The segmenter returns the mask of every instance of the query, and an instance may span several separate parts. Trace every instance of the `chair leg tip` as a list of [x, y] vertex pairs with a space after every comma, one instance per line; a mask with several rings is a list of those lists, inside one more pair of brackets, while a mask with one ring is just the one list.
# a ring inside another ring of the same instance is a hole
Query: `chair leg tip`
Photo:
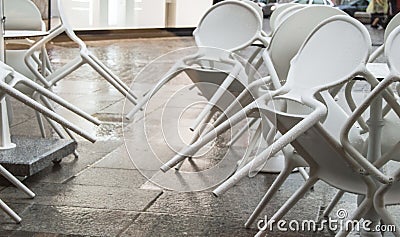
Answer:
[[166, 172], [170, 169], [170, 167], [166, 165], [162, 165], [164, 166], [160, 167], [160, 170], [165, 173]]
[[219, 197], [219, 193], [215, 191], [212, 192], [212, 193], [214, 197]]

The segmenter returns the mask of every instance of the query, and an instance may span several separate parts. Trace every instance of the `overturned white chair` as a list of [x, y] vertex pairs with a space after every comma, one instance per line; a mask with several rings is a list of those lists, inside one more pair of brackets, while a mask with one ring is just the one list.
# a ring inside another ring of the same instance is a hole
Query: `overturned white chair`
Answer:
[[[290, 16], [275, 32], [267, 49], [263, 55], [264, 61], [270, 76], [256, 81], [247, 86], [245, 90], [238, 96], [236, 101], [230, 105], [216, 121], [212, 124], [218, 129], [219, 125], [237, 111], [242, 108], [243, 100], [248, 100], [249, 96], [256, 100], [263, 93], [269, 93], [266, 89], [260, 89], [260, 86], [264, 86], [271, 83], [270, 89], [279, 88], [284, 84], [287, 79], [290, 65], [290, 61], [297, 52], [310, 32], [323, 20], [335, 15], [345, 15], [345, 13], [337, 9], [324, 6], [311, 6], [297, 11]], [[169, 161], [160, 168], [164, 171], [166, 171], [180, 162], [185, 158], [184, 153], [189, 157], [196, 153], [201, 148], [218, 135], [212, 130], [207, 130], [204, 134], [210, 132], [209, 140], [202, 136], [200, 140], [186, 147]], [[248, 156], [260, 137], [261, 125], [259, 125], [246, 155]], [[234, 137], [229, 145], [232, 145], [243, 132], [244, 128]], [[272, 129], [268, 138], [270, 143], [274, 136], [274, 129]], [[250, 122], [254, 123], [260, 118], [257, 117]], [[221, 133], [227, 130], [230, 126], [222, 130]], [[300, 27], [297, 23], [304, 22]], [[307, 79], [302, 84], [307, 85]], [[274, 93], [274, 89], [269, 92]], [[303, 176], [307, 176], [303, 171]], [[268, 124], [263, 124], [268, 127]], [[246, 126], [245, 129], [250, 126]]]
[[[380, 110], [381, 98], [381, 94], [386, 90], [391, 90], [391, 85], [400, 81], [400, 59], [398, 46], [400, 42], [400, 25], [395, 28], [392, 28], [385, 41], [384, 51], [390, 71], [389, 75], [375, 87], [362, 103], [358, 106], [342, 131], [341, 141], [346, 150], [354, 159], [356, 163], [360, 165], [360, 173], [376, 181], [379, 185], [374, 197], [374, 208], [385, 225], [391, 225], [394, 236], [400, 236], [400, 225], [394, 221], [396, 220], [385, 207], [395, 204], [400, 205], [400, 170], [397, 168], [391, 170], [388, 168], [386, 172], [382, 171], [384, 166], [393, 166], [389, 161], [399, 162], [400, 146], [400, 137], [397, 131], [400, 127], [400, 105], [399, 100], [386, 100], [387, 104], [386, 108], [391, 110], [385, 111]], [[349, 144], [349, 129], [366, 110], [367, 108], [371, 108], [371, 116], [375, 116], [374, 121], [382, 125], [372, 128], [376, 130], [376, 137], [371, 142], [374, 150], [371, 151], [373, 157], [366, 158]]]
[[[89, 65], [122, 94], [132, 103], [136, 104], [136, 97], [128, 86], [93, 54], [89, 50], [84, 42], [77, 36], [69, 23], [65, 12], [62, 5], [62, 0], [58, 0], [57, 4], [59, 12], [61, 24], [50, 31], [49, 34], [38, 41], [27, 51], [25, 58], [25, 62], [31, 71], [46, 88], [50, 88], [60, 80], [80, 67], [85, 64]], [[79, 55], [69, 62], [45, 76], [36, 70], [36, 66], [32, 62], [31, 58], [34, 57], [34, 53], [39, 50], [56, 37], [63, 33], [65, 33], [68, 37], [70, 39], [79, 46]]]
[[[328, 92], [330, 88], [349, 81], [357, 75], [364, 75], [371, 84], [378, 82], [366, 69], [365, 65], [368, 58], [371, 44], [368, 32], [362, 24], [347, 16], [335, 16], [322, 23], [315, 29], [292, 62], [289, 74], [289, 80], [293, 77], [303, 77], [315, 83], [314, 87], [305, 87], [294, 80], [289, 82], [295, 90], [283, 91], [272, 96], [265, 96], [264, 101], [260, 100], [258, 106], [270, 120], [277, 119], [278, 129], [283, 135], [279, 138], [275, 142], [241, 170], [235, 174], [219, 187], [212, 192], [216, 195], [220, 195], [230, 188], [255, 167], [259, 166], [270, 157], [289, 143], [291, 143], [298, 153], [310, 167], [310, 177], [305, 184], [292, 195], [287, 201], [270, 219], [265, 229], [260, 230], [257, 236], [265, 236], [270, 225], [280, 220], [317, 181], [321, 180], [334, 187], [344, 191], [364, 195], [366, 197], [349, 219], [358, 221], [372, 206], [372, 202], [375, 191], [375, 185], [372, 178], [364, 176], [356, 172], [360, 167], [352, 158], [347, 155], [339, 141], [339, 130], [332, 127], [340, 128], [348, 119], [335, 112], [338, 108], [333, 98]], [[356, 145], [359, 149], [363, 146], [364, 140], [360, 128], [351, 126], [352, 147]], [[345, 44], [352, 47], [345, 50], [339, 46], [335, 47], [320, 44], [322, 39], [326, 43], [330, 40], [339, 41], [339, 45]], [[323, 65], [325, 62], [324, 57], [334, 60], [339, 66], [333, 69]], [[274, 100], [283, 100], [287, 102], [285, 107], [272, 107]], [[260, 204], [256, 211], [264, 207], [264, 201], [271, 196], [267, 193]], [[351, 229], [339, 231], [338, 236], [345, 236]], [[389, 100], [394, 100], [390, 94], [385, 93], [384, 97]], [[308, 65], [318, 65], [318, 70]], [[265, 98], [270, 102], [266, 106]], [[238, 114], [234, 119], [244, 115]]]
[[[0, 100], [3, 100], [5, 96], [10, 96], [20, 101], [31, 108], [63, 126], [64, 127], [76, 133], [86, 139], [92, 142], [96, 142], [96, 138], [90, 134], [82, 130], [75, 125], [53, 111], [45, 106], [44, 106], [15, 88], [13, 87], [23, 84], [26, 88], [31, 88], [37, 92], [75, 113], [95, 123], [99, 123], [96, 119], [87, 114], [86, 114], [70, 104], [69, 104], [54, 94], [22, 75], [16, 72], [10, 67], [0, 61]], [[2, 175], [18, 188], [28, 195], [28, 196], [32, 198], [36, 195], [3, 167], [0, 165], [0, 174]], [[2, 201], [0, 199], [0, 207], [13, 219], [18, 223], [21, 221], [21, 218], [10, 208]], [[4, 113], [0, 116], [6, 116]]]
[[[150, 99], [162, 86], [184, 71], [195, 84], [204, 81], [218, 85], [218, 89], [210, 93], [210, 91], [202, 91], [203, 88], [199, 88], [203, 95], [209, 95], [207, 104], [201, 113], [197, 118], [192, 128], [196, 128], [210, 113], [213, 107], [217, 105], [219, 100], [224, 93], [232, 88], [237, 91], [242, 91], [248, 82], [249, 78], [244, 74], [245, 66], [236, 59], [234, 52], [250, 46], [253, 42], [260, 41], [267, 44], [263, 37], [262, 24], [262, 20], [258, 11], [251, 5], [243, 1], [237, 1], [232, 0], [221, 2], [213, 6], [205, 13], [193, 34], [195, 39], [198, 50], [195, 54], [187, 56], [178, 61], [151, 90], [147, 92], [134, 109], [128, 113], [127, 118], [131, 119]], [[219, 20], [224, 17], [223, 21]]]

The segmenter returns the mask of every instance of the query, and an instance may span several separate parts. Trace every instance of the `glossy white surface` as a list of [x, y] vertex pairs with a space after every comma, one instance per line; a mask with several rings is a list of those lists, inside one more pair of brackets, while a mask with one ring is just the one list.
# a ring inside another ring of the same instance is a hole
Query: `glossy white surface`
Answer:
[[[179, 27], [195, 27], [202, 16], [212, 4], [212, 0], [121, 0], [65, 0], [65, 8], [74, 30], [90, 30], [113, 29], [129, 29], [152, 28]], [[53, 16], [58, 14], [54, 11]]]

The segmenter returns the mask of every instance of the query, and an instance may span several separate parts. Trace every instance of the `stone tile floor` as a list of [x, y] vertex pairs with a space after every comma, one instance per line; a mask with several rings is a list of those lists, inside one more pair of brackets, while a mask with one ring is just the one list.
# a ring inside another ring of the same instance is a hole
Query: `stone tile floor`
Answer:
[[[225, 135], [212, 146], [208, 146], [204, 156], [211, 159], [195, 159], [193, 163], [185, 162], [182, 176], [178, 176], [175, 172], [161, 173], [158, 167], [192, 136], [187, 127], [199, 111], [199, 107], [193, 106], [188, 111], [182, 112], [189, 104], [204, 101], [196, 89], [188, 90], [189, 80], [184, 74], [172, 81], [151, 101], [143, 115], [138, 114], [133, 122], [124, 121], [122, 115], [133, 106], [125, 103], [124, 98], [89, 67], [84, 66], [58, 83], [54, 90], [61, 96], [101, 120], [102, 124], [96, 127], [60, 109], [59, 113], [97, 136], [98, 140], [94, 145], [79, 138], [79, 159], [70, 156], [24, 181], [38, 196], [28, 200], [18, 189], [5, 185], [1, 187], [0, 197], [20, 214], [23, 219], [22, 224], [15, 224], [0, 212], [0, 236], [37, 237], [88, 236], [253, 236], [257, 230], [256, 224], [248, 230], [242, 226], [276, 175], [262, 173], [253, 178], [246, 178], [219, 199], [211, 194], [212, 187], [232, 172], [235, 162], [244, 152], [247, 142], [244, 138], [232, 149], [227, 150], [224, 145], [229, 134]], [[182, 48], [194, 46], [192, 37], [171, 37], [165, 38], [122, 40], [108, 40], [87, 42], [89, 49], [127, 83], [131, 84], [134, 80], [133, 89], [139, 94], [156, 82], [186, 50], [174, 51]], [[320, 182], [286, 216], [285, 220], [315, 220], [332, 198], [334, 191]], [[34, 112], [13, 100], [14, 115], [11, 132], [17, 135], [39, 136]], [[303, 182], [298, 173], [293, 173], [261, 216], [272, 214]], [[71, 43], [54, 43], [49, 46], [50, 57], [56, 68], [73, 58], [77, 50]], [[273, 232], [268, 236], [334, 236], [331, 232], [325, 230], [321, 232]], [[340, 202], [333, 213], [341, 207], [351, 212], [355, 207], [356, 196], [348, 194]], [[203, 169], [217, 164], [220, 168], [210, 176], [189, 172]], [[371, 31], [375, 45], [381, 44], [383, 31]], [[48, 135], [52, 135], [51, 129], [47, 129]], [[169, 105], [164, 109], [165, 101]]]

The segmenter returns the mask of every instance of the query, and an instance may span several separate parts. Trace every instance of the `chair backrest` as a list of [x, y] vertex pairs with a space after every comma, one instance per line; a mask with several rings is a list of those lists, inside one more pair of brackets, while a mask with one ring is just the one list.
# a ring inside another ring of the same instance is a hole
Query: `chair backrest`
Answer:
[[[330, 18], [317, 26], [301, 47], [297, 55], [292, 59], [290, 69], [288, 75], [287, 85], [296, 90], [304, 91], [310, 88], [333, 86], [343, 82], [358, 71], [360, 67], [367, 62], [371, 49], [371, 40], [367, 29], [358, 21], [347, 16], [342, 16], [338, 15]], [[304, 78], [302, 81], [296, 78]]]
[[64, 9], [63, 2], [62, 0], [57, 0], [57, 6], [60, 19], [61, 23], [61, 28], [62, 26], [65, 31], [65, 32], [71, 40], [78, 44], [81, 49], [86, 48], [86, 45], [75, 33], [72, 26], [69, 21]]
[[[287, 84], [291, 85], [292, 89], [289, 94], [293, 91], [302, 94], [302, 96], [309, 96], [310, 88], [315, 92], [323, 89], [327, 90], [340, 83], [349, 81], [356, 72], [366, 63], [371, 46], [371, 42], [367, 29], [358, 21], [348, 16], [343, 16], [334, 16], [324, 21], [317, 27], [312, 32], [300, 49], [298, 53], [292, 61]], [[318, 167], [318, 176], [323, 180], [340, 189], [358, 193], [365, 193], [366, 187], [361, 176], [355, 172], [349, 167], [349, 163], [337, 137], [329, 129], [330, 124], [325, 123], [316, 123], [304, 133], [297, 137], [295, 141], [291, 143], [299, 154], [310, 164]], [[289, 111], [276, 112], [277, 125], [280, 132], [285, 133], [299, 123], [303, 118], [308, 116], [309, 113], [300, 114]], [[327, 117], [332, 121], [338, 123], [338, 121], [334, 121], [336, 115], [328, 104], [327, 113]], [[299, 106], [288, 106], [288, 108], [298, 108]], [[325, 94], [330, 94], [325, 90]], [[297, 103], [293, 101], [290, 103]]]
[[400, 12], [393, 17], [387, 26], [385, 30], [384, 37], [384, 43], [373, 52], [370, 57], [369, 62], [374, 62], [384, 51], [385, 43], [387, 39], [390, 34], [396, 27], [400, 25]]
[[[399, 48], [400, 42], [400, 26], [395, 27], [390, 34], [389, 34], [385, 43], [385, 56], [392, 75], [393, 76], [400, 77], [400, 52]], [[387, 144], [384, 144], [384, 146], [387, 146], [382, 148], [382, 150], [387, 150], [397, 143], [398, 143], [398, 132], [396, 132], [400, 126], [400, 120], [396, 113], [391, 111], [384, 117], [385, 123], [385, 127], [382, 129], [385, 135], [384, 139]], [[398, 154], [396, 153], [394, 157], [390, 158], [394, 160], [400, 161]]]
[[400, 13], [397, 13], [390, 21], [387, 26], [385, 30], [384, 37], [384, 42], [386, 42], [387, 38], [392, 31], [398, 26], [400, 25]]
[[230, 0], [221, 2], [211, 7], [202, 18], [193, 34], [197, 45], [201, 47], [210, 47], [230, 51], [235, 51], [243, 48], [249, 45], [253, 42], [260, 36], [262, 29], [262, 20], [259, 16], [259, 13], [251, 6], [241, 1], [234, 1]]
[[329, 17], [337, 15], [343, 15], [347, 14], [338, 9], [326, 6], [309, 6], [294, 13], [283, 22], [281, 26], [275, 31], [268, 47], [268, 51], [276, 72], [281, 81], [286, 81], [290, 65], [290, 61], [296, 54], [307, 37], [318, 24]]
[[289, 17], [297, 11], [306, 7], [308, 6], [304, 4], [296, 4], [294, 5], [289, 7], [284, 10], [275, 18], [274, 23], [273, 29], [274, 31]]
[[385, 44], [385, 54], [387, 61], [390, 70], [393, 74], [400, 75], [400, 51], [398, 45], [399, 47], [400, 41], [400, 26], [397, 26], [391, 33], [388, 37]]
[[42, 19], [41, 13], [35, 4], [30, 0], [4, 0], [4, 14], [6, 18], [5, 25], [5, 30], [45, 30], [45, 25]]
[[255, 9], [258, 13], [261, 19], [263, 19], [263, 13], [261, 8], [257, 3], [250, 0], [240, 0], [242, 1], [247, 4], [248, 4]]
[[270, 23], [271, 32], [273, 33], [275, 30], [275, 22], [276, 18], [280, 15], [281, 12], [290, 7], [293, 6], [298, 5], [295, 3], [283, 3], [285, 4], [281, 4], [277, 5], [277, 8], [273, 12], [270, 17]]

